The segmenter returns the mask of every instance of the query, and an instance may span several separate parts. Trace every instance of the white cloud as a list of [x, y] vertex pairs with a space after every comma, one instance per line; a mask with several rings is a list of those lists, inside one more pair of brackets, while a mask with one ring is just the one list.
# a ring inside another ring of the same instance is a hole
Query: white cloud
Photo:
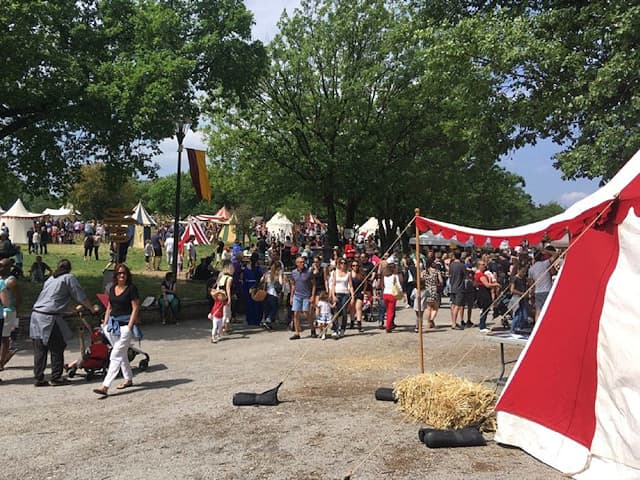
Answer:
[[580, 200], [581, 200], [589, 195], [588, 193], [575, 191], [573, 192], [569, 192], [561, 194], [558, 201], [563, 207], [568, 207]]

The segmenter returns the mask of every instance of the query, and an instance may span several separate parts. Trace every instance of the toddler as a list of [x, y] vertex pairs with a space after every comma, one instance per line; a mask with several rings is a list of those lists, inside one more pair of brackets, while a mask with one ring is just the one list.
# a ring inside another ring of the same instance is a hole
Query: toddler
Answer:
[[318, 327], [320, 331], [320, 338], [324, 341], [326, 338], [326, 332], [332, 322], [332, 317], [331, 310], [332, 306], [329, 302], [328, 292], [324, 291], [319, 295], [316, 307], [316, 322]]
[[154, 253], [153, 247], [150, 239], [147, 239], [145, 243], [144, 252], [145, 266], [145, 270], [148, 271], [150, 270], [151, 258], [153, 257]]
[[214, 303], [208, 316], [208, 317], [212, 322], [212, 328], [211, 343], [217, 343], [221, 336], [224, 323], [223, 318], [224, 307], [227, 303], [227, 297], [224, 290], [211, 290], [211, 295], [214, 301]]
[[105, 367], [110, 354], [108, 346], [104, 343], [102, 333], [98, 327], [91, 332], [91, 343], [88, 349], [84, 350], [84, 334], [80, 338], [81, 342], [82, 358], [65, 365], [64, 368], [68, 373], [69, 378], [73, 378], [75, 375], [78, 368], [94, 370], [97, 370]]

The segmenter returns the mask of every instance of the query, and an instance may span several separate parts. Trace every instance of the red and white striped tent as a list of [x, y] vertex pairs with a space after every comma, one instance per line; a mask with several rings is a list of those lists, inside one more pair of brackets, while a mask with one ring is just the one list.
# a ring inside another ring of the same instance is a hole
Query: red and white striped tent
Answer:
[[554, 239], [570, 231], [572, 240], [562, 267], [528, 343], [521, 355], [497, 404], [497, 442], [520, 447], [535, 457], [566, 474], [582, 479], [640, 479], [640, 303], [637, 298], [640, 279], [640, 151], [602, 188], [556, 217], [522, 227], [498, 231], [474, 230], [417, 217], [418, 228], [431, 227], [437, 233], [488, 239], [491, 244], [505, 240], [515, 243], [527, 238], [533, 244], [546, 232]]
[[195, 218], [200, 221], [209, 221], [217, 223], [228, 223], [231, 218], [231, 213], [227, 210], [225, 206], [223, 206], [213, 215], [206, 215], [208, 214], [197, 215]]
[[198, 223], [189, 221], [180, 239], [179, 248], [182, 249], [182, 247], [188, 240], [192, 234], [195, 238], [194, 244], [198, 245], [209, 245], [210, 243], [205, 233]]

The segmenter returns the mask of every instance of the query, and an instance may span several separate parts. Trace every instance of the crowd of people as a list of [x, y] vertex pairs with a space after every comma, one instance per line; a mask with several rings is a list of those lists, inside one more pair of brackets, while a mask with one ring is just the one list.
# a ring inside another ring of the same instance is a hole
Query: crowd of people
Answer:
[[[280, 239], [264, 231], [255, 244], [244, 247], [236, 240], [231, 246], [219, 241], [213, 251], [196, 265], [194, 236], [179, 246], [186, 252], [188, 277], [205, 281], [210, 305], [208, 317], [212, 321], [211, 342], [216, 343], [232, 330], [232, 323], [243, 316], [247, 325], [260, 325], [269, 330], [287, 325], [291, 332], [290, 340], [301, 339], [304, 323], [312, 338], [343, 338], [349, 328], [363, 333], [365, 321], [376, 322], [379, 329], [392, 333], [396, 327], [395, 316], [399, 300], [415, 311], [415, 332], [439, 327], [435, 323], [443, 296], [449, 296], [451, 329], [458, 330], [478, 326], [481, 333], [488, 333], [487, 318], [493, 312], [494, 320], [509, 325], [513, 333], [526, 331], [537, 318], [551, 287], [558, 254], [551, 246], [538, 250], [520, 247], [490, 252], [472, 248], [423, 247], [417, 258], [414, 249], [407, 253], [394, 250], [381, 254], [376, 237], [349, 239], [339, 246], [329, 247], [324, 233], [315, 230]], [[53, 271], [37, 254], [28, 274], [32, 280], [42, 282], [49, 276], [32, 308], [30, 330], [34, 351], [35, 386], [64, 385], [63, 371], [69, 368], [62, 357], [71, 333], [62, 313], [72, 301], [96, 312], [98, 307], [90, 304], [77, 280], [71, 273], [71, 262], [62, 259]], [[93, 391], [104, 397], [119, 372], [125, 379], [117, 388], [127, 388], [133, 384], [127, 352], [139, 316], [140, 298], [128, 266], [111, 258], [115, 273], [108, 293], [109, 302], [103, 318], [100, 336], [109, 346], [109, 367], [102, 385]], [[0, 230], [0, 322], [2, 326], [0, 345], [0, 371], [15, 353], [14, 343], [18, 327], [16, 312], [22, 300], [14, 269], [21, 253], [8, 241], [7, 232]], [[166, 229], [159, 229], [149, 240], [144, 249], [146, 270], [160, 270], [165, 255], [169, 267], [173, 258], [173, 237]], [[158, 302], [163, 323], [177, 320], [180, 304], [177, 280], [169, 271], [161, 282]], [[82, 226], [84, 258], [98, 257], [96, 249], [104, 232], [91, 221]], [[29, 253], [38, 253], [33, 240], [40, 227], [34, 225], [33, 235], [29, 235]], [[49, 354], [51, 358], [51, 378], [46, 382], [44, 373]], [[473, 308], [480, 308], [479, 324], [471, 322]], [[72, 363], [76, 369], [82, 360]]]
[[[424, 328], [437, 328], [435, 321], [444, 295], [449, 297], [452, 330], [460, 330], [478, 326], [481, 333], [488, 333], [487, 320], [490, 314], [514, 332], [526, 332], [537, 317], [551, 286], [557, 252], [551, 246], [538, 250], [521, 248], [489, 252], [478, 249], [455, 249], [423, 248], [420, 258], [420, 295], [417, 288], [418, 272], [415, 253], [402, 254], [394, 252], [380, 256], [377, 247], [367, 248], [374, 239], [359, 243], [349, 240], [326, 256], [322, 249], [314, 249], [305, 243], [294, 255], [282, 244], [274, 242], [266, 248], [259, 248], [262, 238], [247, 251], [238, 250], [228, 258], [220, 258], [225, 280], [224, 298], [218, 293], [223, 289], [214, 281], [210, 282], [211, 307], [220, 313], [220, 305], [229, 306], [229, 313], [222, 317], [224, 326], [240, 312], [244, 312], [247, 324], [273, 329], [276, 322], [287, 324], [292, 331], [291, 341], [301, 338], [303, 318], [307, 323], [311, 337], [343, 337], [347, 328], [363, 331], [363, 317], [377, 322], [379, 328], [391, 333], [395, 328], [395, 313], [398, 301], [403, 301], [416, 312], [415, 333]], [[481, 309], [477, 326], [471, 320], [473, 308]], [[282, 259], [293, 256], [291, 272]], [[256, 291], [264, 291], [257, 300]], [[215, 333], [216, 343], [221, 336]]]

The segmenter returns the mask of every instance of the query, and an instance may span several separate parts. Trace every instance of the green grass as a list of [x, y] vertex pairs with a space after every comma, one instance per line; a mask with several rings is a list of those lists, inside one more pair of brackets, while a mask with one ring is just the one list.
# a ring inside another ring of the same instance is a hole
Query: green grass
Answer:
[[[48, 255], [42, 255], [44, 261], [54, 270], [59, 260], [66, 258], [72, 263], [72, 272], [78, 279], [83, 289], [91, 302], [97, 302], [96, 294], [104, 292], [104, 276], [102, 272], [109, 260], [109, 252], [108, 245], [102, 244], [99, 250], [100, 260], [83, 260], [84, 251], [82, 245], [48, 245]], [[142, 249], [130, 248], [127, 257], [127, 264], [132, 271], [133, 281], [139, 289], [141, 298], [148, 296], [158, 296], [160, 292], [160, 284], [163, 279], [168, 267], [164, 259], [161, 265], [162, 272], [145, 272], [144, 255]], [[19, 282], [23, 300], [18, 315], [28, 315], [43, 285], [24, 280]], [[183, 301], [196, 300], [201, 300], [205, 298], [205, 288], [202, 282], [189, 281], [181, 278], [178, 282], [178, 292]], [[24, 254], [24, 270], [27, 274], [35, 259], [35, 255]], [[211, 254], [211, 246], [198, 247], [198, 256]], [[26, 246], [22, 246], [23, 252], [26, 252]]]

